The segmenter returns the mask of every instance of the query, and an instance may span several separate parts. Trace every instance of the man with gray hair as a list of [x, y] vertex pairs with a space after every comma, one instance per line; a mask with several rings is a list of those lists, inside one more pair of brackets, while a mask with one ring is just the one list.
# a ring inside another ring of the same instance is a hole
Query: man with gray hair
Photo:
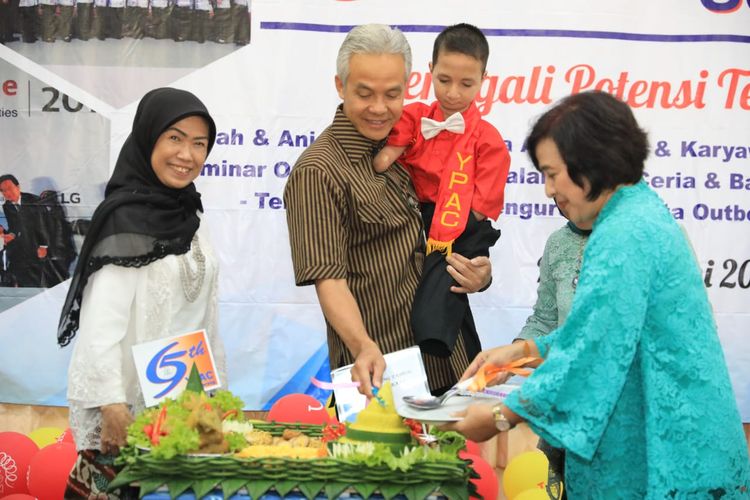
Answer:
[[[383, 354], [415, 345], [410, 323], [412, 303], [422, 269], [425, 245], [419, 205], [409, 176], [403, 168], [392, 168], [377, 174], [372, 167], [373, 157], [401, 115], [407, 79], [411, 71], [411, 49], [402, 32], [384, 25], [369, 24], [353, 28], [345, 38], [337, 58], [336, 89], [343, 102], [337, 109], [333, 122], [299, 158], [289, 177], [284, 194], [295, 278], [297, 286], [314, 284], [326, 322], [331, 369], [354, 363], [352, 379], [361, 383], [360, 392], [372, 397], [372, 385], [380, 387], [385, 366]], [[455, 383], [476, 353], [468, 354], [460, 337], [450, 359], [423, 355], [431, 390], [442, 392]], [[459, 284], [451, 289], [458, 293], [474, 292], [488, 284], [491, 272], [490, 259], [483, 257], [469, 260], [455, 253], [448, 260], [448, 270]]]

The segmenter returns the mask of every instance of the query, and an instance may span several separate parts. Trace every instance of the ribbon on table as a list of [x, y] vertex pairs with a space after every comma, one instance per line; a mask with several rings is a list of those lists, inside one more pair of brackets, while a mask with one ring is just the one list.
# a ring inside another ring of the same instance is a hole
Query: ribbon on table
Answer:
[[350, 388], [357, 388], [361, 385], [359, 381], [347, 382], [343, 382], [335, 383], [331, 382], [321, 381], [314, 377], [311, 377], [311, 383], [315, 386], [321, 389], [326, 390], [330, 390]]
[[487, 385], [487, 382], [491, 380], [500, 373], [507, 372], [522, 376], [527, 376], [531, 374], [531, 370], [523, 367], [526, 364], [538, 361], [542, 358], [534, 357], [524, 357], [502, 366], [487, 364], [482, 365], [474, 376], [471, 384], [467, 390], [476, 392], [484, 390]]

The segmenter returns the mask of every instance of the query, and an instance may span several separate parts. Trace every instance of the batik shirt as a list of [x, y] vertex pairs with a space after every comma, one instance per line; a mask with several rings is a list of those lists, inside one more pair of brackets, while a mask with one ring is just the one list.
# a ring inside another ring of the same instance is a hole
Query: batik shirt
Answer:
[[[368, 334], [379, 346], [383, 353], [404, 349], [414, 345], [410, 316], [414, 294], [418, 285], [424, 257], [424, 239], [418, 205], [410, 179], [404, 169], [390, 169], [382, 174], [376, 174], [372, 166], [373, 155], [378, 144], [359, 133], [340, 107], [333, 122], [299, 158], [288, 180], [284, 195], [296, 285], [309, 285], [320, 279], [345, 279], [358, 305]], [[461, 337], [451, 357], [444, 359], [426, 356], [425, 363], [431, 388], [435, 389], [452, 385], [469, 365]], [[353, 363], [354, 358], [328, 322], [327, 331], [331, 369]]]

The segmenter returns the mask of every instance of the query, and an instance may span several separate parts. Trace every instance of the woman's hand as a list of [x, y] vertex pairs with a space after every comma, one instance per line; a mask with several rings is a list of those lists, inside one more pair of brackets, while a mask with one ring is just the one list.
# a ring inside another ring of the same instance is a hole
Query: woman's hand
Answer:
[[134, 420], [126, 404], [121, 403], [102, 406], [100, 409], [102, 416], [101, 447], [101, 451], [106, 454], [118, 455], [120, 447], [126, 446], [127, 428]]
[[468, 439], [478, 442], [483, 442], [493, 437], [499, 432], [496, 427], [491, 405], [477, 403], [470, 406], [465, 410], [454, 415], [464, 418], [462, 420], [440, 426], [440, 430], [450, 430], [458, 432], [463, 435]]
[[[497, 366], [503, 366], [508, 364], [527, 355], [524, 348], [524, 342], [517, 342], [512, 344], [498, 347], [480, 352], [465, 371], [461, 378], [462, 381], [472, 377], [476, 374], [480, 367], [486, 364]], [[504, 382], [512, 375], [508, 372], [501, 372], [488, 381], [487, 385], [496, 385]]]
[[459, 285], [457, 286], [452, 286], [451, 291], [455, 293], [474, 293], [486, 287], [491, 282], [491, 263], [488, 257], [481, 256], [469, 259], [457, 253], [453, 253], [446, 257], [447, 267], [447, 271]]

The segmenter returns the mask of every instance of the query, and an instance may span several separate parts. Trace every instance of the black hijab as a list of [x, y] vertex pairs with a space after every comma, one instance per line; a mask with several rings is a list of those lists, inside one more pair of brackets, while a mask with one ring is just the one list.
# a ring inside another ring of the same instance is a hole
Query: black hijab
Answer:
[[58, 329], [58, 345], [68, 345], [78, 330], [82, 296], [89, 276], [106, 264], [113, 264], [126, 267], [140, 267], [171, 254], [184, 254], [189, 250], [192, 238], [200, 223], [197, 211], [203, 211], [200, 196], [193, 183], [182, 189], [168, 188], [159, 181], [151, 166], [151, 155], [158, 138], [168, 127], [189, 116], [202, 116], [209, 126], [208, 153], [214, 144], [216, 133], [215, 124], [202, 102], [190, 92], [171, 88], [159, 88], [149, 92], [140, 101], [134, 120], [132, 130], [121, 150], [112, 175], [105, 189], [105, 198], [95, 211], [83, 245], [62, 311]]

